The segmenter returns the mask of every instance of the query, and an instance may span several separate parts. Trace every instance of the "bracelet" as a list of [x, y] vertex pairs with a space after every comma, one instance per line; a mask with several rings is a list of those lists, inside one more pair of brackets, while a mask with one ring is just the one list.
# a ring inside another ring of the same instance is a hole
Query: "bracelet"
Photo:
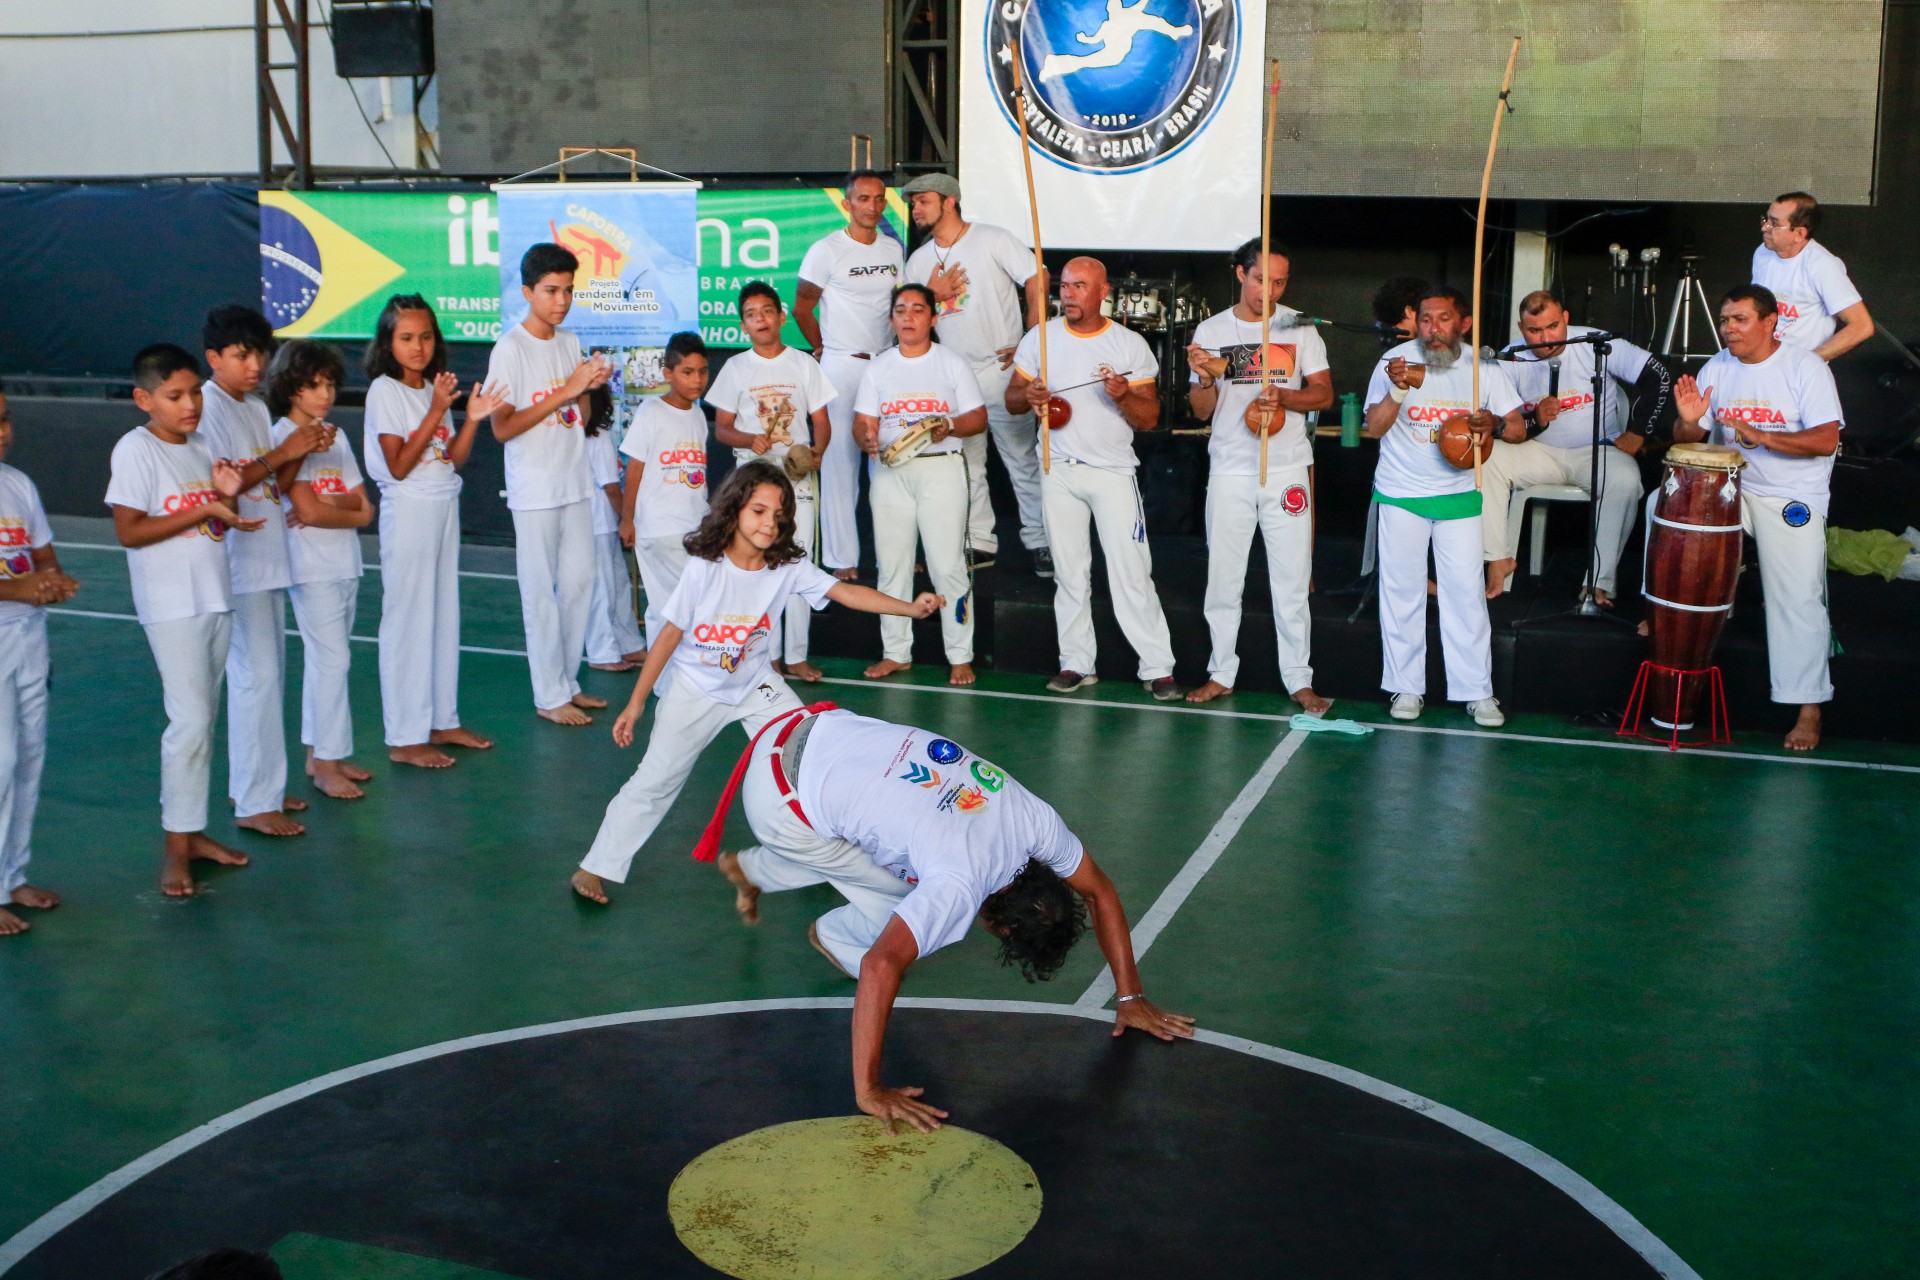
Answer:
[[1130, 995], [1120, 996], [1116, 1000], [1116, 1005], [1138, 1000], [1146, 999], [1143, 992]]
[[1392, 387], [1389, 391], [1389, 397], [1395, 404], [1403, 404], [1410, 394], [1411, 388], [1405, 387]]

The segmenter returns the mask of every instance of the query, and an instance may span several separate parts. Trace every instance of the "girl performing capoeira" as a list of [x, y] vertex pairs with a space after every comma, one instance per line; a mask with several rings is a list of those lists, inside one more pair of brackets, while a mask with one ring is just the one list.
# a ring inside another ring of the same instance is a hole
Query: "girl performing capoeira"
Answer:
[[632, 777], [610, 803], [591, 850], [571, 878], [575, 892], [596, 902], [607, 903], [603, 880], [624, 881], [633, 858], [678, 796], [701, 752], [728, 723], [738, 722], [751, 737], [775, 715], [801, 708], [801, 702], [769, 663], [785, 604], [796, 597], [818, 611], [831, 601], [865, 612], [927, 618], [945, 605], [943, 597], [926, 592], [909, 602], [836, 579], [813, 564], [795, 538], [796, 502], [793, 487], [780, 467], [758, 460], [737, 466], [719, 490], [703, 523], [685, 542], [691, 556], [676, 590], [662, 608], [664, 622], [612, 735], [619, 746], [629, 747], [648, 696], [665, 673], [672, 678], [660, 698], [646, 754]]

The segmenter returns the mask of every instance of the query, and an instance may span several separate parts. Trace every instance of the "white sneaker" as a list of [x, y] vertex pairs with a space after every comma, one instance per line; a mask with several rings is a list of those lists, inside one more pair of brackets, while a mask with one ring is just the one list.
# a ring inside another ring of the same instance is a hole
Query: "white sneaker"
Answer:
[[1410, 721], [1418, 718], [1423, 709], [1424, 701], [1421, 696], [1408, 693], [1394, 695], [1390, 708], [1390, 715], [1397, 720]]
[[1467, 710], [1477, 725], [1490, 728], [1503, 726], [1507, 720], [1495, 698], [1487, 698], [1468, 703]]

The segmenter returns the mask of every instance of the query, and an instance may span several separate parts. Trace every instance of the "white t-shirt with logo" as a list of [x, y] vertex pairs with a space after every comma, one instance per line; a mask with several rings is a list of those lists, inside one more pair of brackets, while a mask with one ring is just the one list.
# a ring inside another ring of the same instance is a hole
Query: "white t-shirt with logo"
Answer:
[[1811, 238], [1795, 256], [1785, 259], [1763, 244], [1755, 249], [1752, 264], [1752, 280], [1775, 293], [1780, 311], [1775, 336], [1780, 340], [1812, 351], [1830, 339], [1839, 327], [1835, 315], [1863, 300], [1847, 273], [1844, 262]]
[[[1048, 386], [1073, 389], [1056, 393], [1072, 406], [1069, 425], [1051, 431], [1050, 441], [1052, 457], [1113, 470], [1133, 470], [1138, 466], [1132, 443], [1134, 432], [1099, 380], [1111, 372], [1124, 375], [1132, 387], [1155, 382], [1160, 368], [1151, 348], [1140, 335], [1109, 319], [1095, 333], [1083, 334], [1069, 328], [1064, 318], [1054, 318], [1047, 325]], [[1030, 379], [1039, 379], [1039, 328], [1025, 333], [1015, 352], [1013, 368]]]
[[[236, 511], [244, 519], [264, 518], [267, 524], [257, 532], [225, 539], [233, 590], [238, 595], [290, 586], [290, 565], [280, 488], [271, 469], [261, 483], [237, 496]], [[214, 458], [223, 458], [241, 465], [265, 457], [273, 447], [271, 416], [264, 401], [255, 394], [237, 400], [210, 378], [203, 386], [203, 412], [196, 435]]]
[[[578, 398], [504, 444], [505, 476], [510, 510], [536, 510], [560, 507], [586, 499], [592, 490], [585, 454], [583, 413]], [[492, 349], [485, 384], [501, 384], [508, 403], [517, 411], [553, 396], [575, 372], [582, 360], [580, 343], [573, 333], [560, 328], [550, 340], [537, 339], [520, 324], [508, 329]]]
[[735, 413], [734, 429], [749, 434], [771, 434], [776, 442], [766, 455], [754, 454], [751, 449], [735, 448], [736, 461], [745, 462], [759, 455], [777, 461], [783, 460], [791, 444], [811, 444], [811, 414], [835, 399], [836, 391], [814, 358], [792, 347], [783, 347], [780, 354], [768, 360], [751, 349], [739, 352], [726, 360], [705, 398], [715, 409]]
[[[1474, 488], [1473, 468], [1456, 468], [1441, 456], [1438, 446], [1439, 427], [1451, 416], [1472, 411], [1472, 363], [1463, 344], [1461, 360], [1444, 372], [1428, 367], [1422, 387], [1410, 391], [1389, 431], [1382, 437], [1374, 487], [1382, 495], [1399, 498], [1418, 498], [1468, 492]], [[1521, 407], [1521, 400], [1505, 368], [1494, 362], [1482, 361], [1480, 381], [1481, 404], [1498, 418]], [[1415, 339], [1390, 349], [1382, 356], [1371, 377], [1364, 403], [1370, 407], [1388, 398], [1393, 386], [1386, 372], [1388, 360], [1398, 357], [1412, 364], [1426, 364], [1421, 343]]]
[[914, 887], [893, 911], [912, 931], [921, 956], [961, 940], [987, 897], [1010, 884], [1034, 858], [1064, 878], [1079, 870], [1084, 848], [1056, 811], [1000, 769], [956, 743], [924, 730], [839, 711], [822, 713], [810, 731], [796, 784], [801, 807], [816, 833], [845, 840], [867, 852], [875, 863]]
[[[1561, 410], [1555, 421], [1534, 439], [1556, 448], [1587, 448], [1592, 443], [1594, 348], [1589, 344], [1569, 344], [1559, 354], [1558, 394]], [[1644, 349], [1623, 339], [1610, 339], [1606, 371], [1609, 380], [1617, 385], [1606, 388], [1608, 420], [1602, 424], [1602, 440], [1613, 440], [1620, 435], [1628, 414], [1628, 393], [1638, 381], [1652, 355]], [[1552, 381], [1551, 362], [1537, 351], [1526, 350], [1518, 343], [1506, 348], [1515, 358], [1506, 368], [1526, 407], [1548, 396]], [[1569, 325], [1569, 338], [1599, 333], [1594, 327]]]
[[[1259, 475], [1260, 437], [1246, 426], [1243, 414], [1260, 393], [1260, 321], [1244, 320], [1232, 309], [1208, 317], [1196, 327], [1191, 342], [1228, 361], [1228, 369], [1216, 383], [1217, 396], [1208, 451], [1212, 475]], [[1329, 370], [1324, 342], [1316, 327], [1291, 323], [1300, 313], [1285, 308], [1274, 313], [1268, 331], [1273, 381], [1278, 387], [1296, 390], [1304, 386], [1308, 376]], [[1272, 470], [1292, 469], [1312, 464], [1312, 444], [1302, 412], [1287, 410], [1282, 423], [1268, 433], [1268, 464]], [[1193, 373], [1190, 380], [1198, 384], [1199, 374]]]
[[[264, 535], [234, 531], [218, 520], [196, 524], [165, 540], [126, 552], [135, 611], [141, 624], [148, 625], [231, 610], [231, 579], [223, 539]], [[128, 507], [155, 518], [222, 501], [212, 481], [212, 456], [204, 443], [191, 434], [181, 445], [164, 442], [143, 425], [123, 436], [112, 451], [110, 483], [104, 499], [108, 505]]]
[[644, 465], [634, 505], [635, 538], [643, 540], [667, 537], [683, 537], [698, 527], [709, 509], [706, 479], [707, 420], [698, 405], [682, 410], [669, 405], [660, 396], [647, 399], [634, 416], [619, 451]]
[[[17, 580], [36, 571], [32, 552], [52, 544], [53, 535], [36, 487], [30, 478], [16, 468], [0, 463], [0, 581]], [[41, 613], [42, 607], [15, 600], [0, 600], [0, 629]]]
[[[318, 528], [303, 524], [288, 530], [293, 584], [360, 578], [363, 570], [358, 528]], [[365, 484], [344, 430], [336, 433], [331, 447], [304, 457], [293, 481], [309, 483], [321, 499], [343, 497]], [[274, 444], [281, 443], [296, 429], [291, 419], [283, 418], [274, 424]], [[291, 495], [286, 498], [287, 511], [293, 511]]]
[[1726, 350], [1711, 358], [1696, 377], [1700, 389], [1709, 396], [1713, 442], [1739, 448], [1747, 463], [1741, 474], [1741, 487], [1745, 494], [1802, 501], [1823, 518], [1827, 515], [1834, 456], [1792, 457], [1741, 443], [1729, 425], [1737, 421], [1754, 432], [1796, 432], [1844, 420], [1832, 372], [1826, 361], [1805, 348], [1782, 343], [1770, 357], [1756, 364], [1746, 364]]
[[414, 497], [442, 499], [459, 496], [463, 482], [448, 453], [454, 434], [450, 410], [444, 414], [425, 450], [404, 480], [395, 480], [379, 438], [385, 436], [409, 439], [428, 415], [434, 394], [430, 384], [413, 389], [394, 377], [384, 375], [371, 383], [366, 396], [364, 423], [365, 473], [377, 483], [383, 495], [395, 491]]
[[806, 559], [753, 571], [741, 569], [723, 554], [717, 561], [690, 556], [678, 585], [662, 607], [662, 616], [683, 632], [670, 661], [671, 677], [719, 703], [738, 706], [756, 686], [770, 678], [771, 647], [788, 597], [798, 594], [816, 611], [826, 608], [828, 593], [839, 582]]
[[878, 353], [893, 342], [888, 316], [892, 289], [900, 282], [904, 266], [902, 246], [892, 236], [877, 230], [873, 244], [861, 244], [843, 227], [809, 246], [799, 267], [799, 278], [820, 288], [819, 321], [824, 351], [836, 353]]
[[591, 501], [594, 534], [598, 536], [619, 533], [619, 511], [605, 492], [605, 486], [614, 485], [617, 489], [621, 482], [622, 469], [610, 429], [585, 438], [585, 444], [594, 490]]
[[[882, 451], [894, 442], [916, 421], [931, 416], [959, 417], [985, 405], [976, 376], [966, 358], [936, 342], [922, 355], [908, 358], [896, 346], [874, 357], [863, 375], [855, 398], [854, 412], [879, 419], [878, 441]], [[962, 446], [961, 437], [949, 435], [945, 440], [926, 446], [921, 456], [958, 452]]]
[[1009, 231], [991, 224], [972, 223], [952, 245], [942, 249], [931, 238], [906, 259], [905, 280], [925, 285], [937, 268], [964, 268], [967, 283], [964, 290], [939, 304], [935, 322], [941, 343], [976, 366], [996, 357], [998, 350], [1016, 345], [1023, 334], [1024, 284], [1034, 273], [1033, 252]]

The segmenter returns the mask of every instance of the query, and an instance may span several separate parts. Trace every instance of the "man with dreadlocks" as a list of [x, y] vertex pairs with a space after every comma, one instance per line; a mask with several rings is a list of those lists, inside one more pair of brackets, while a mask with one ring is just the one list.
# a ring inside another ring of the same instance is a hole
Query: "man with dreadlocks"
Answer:
[[1002, 964], [1017, 965], [1029, 982], [1053, 977], [1090, 921], [1114, 978], [1118, 998], [1114, 1036], [1134, 1027], [1166, 1040], [1193, 1035], [1193, 1019], [1159, 1010], [1142, 993], [1124, 910], [1114, 887], [1055, 810], [996, 766], [935, 733], [816, 705], [771, 720], [743, 754], [695, 857], [713, 858], [733, 795], [744, 789], [744, 806], [759, 846], [718, 855], [718, 867], [735, 888], [737, 911], [746, 924], [757, 924], [759, 895], [827, 882], [847, 901], [809, 926], [809, 941], [843, 973], [858, 980], [853, 1022], [853, 1073], [857, 1105], [868, 1114], [930, 1133], [948, 1114], [920, 1100], [920, 1087], [890, 1088], [880, 1082], [883, 1034], [905, 972], [916, 959], [959, 940], [975, 920], [1000, 939]]

